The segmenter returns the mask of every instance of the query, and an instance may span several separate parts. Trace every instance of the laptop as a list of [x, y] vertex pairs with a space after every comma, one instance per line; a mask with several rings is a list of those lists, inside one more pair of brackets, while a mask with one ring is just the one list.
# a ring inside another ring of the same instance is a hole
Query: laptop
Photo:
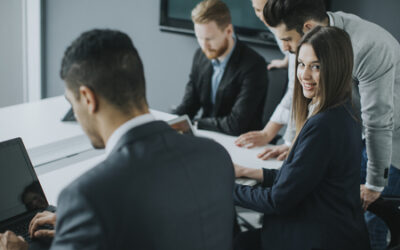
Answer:
[[0, 142], [0, 233], [10, 230], [23, 237], [29, 242], [30, 241], [28, 229], [31, 219], [39, 212], [46, 210], [54, 210], [54, 207], [50, 207], [38, 179], [21, 138], [17, 138], [8, 141]]
[[187, 135], [195, 136], [195, 132], [191, 122], [188, 116], [186, 115], [182, 115], [167, 122], [171, 127], [179, 133]]
[[64, 116], [61, 121], [64, 122], [76, 122], [76, 118], [72, 108], [70, 108]]

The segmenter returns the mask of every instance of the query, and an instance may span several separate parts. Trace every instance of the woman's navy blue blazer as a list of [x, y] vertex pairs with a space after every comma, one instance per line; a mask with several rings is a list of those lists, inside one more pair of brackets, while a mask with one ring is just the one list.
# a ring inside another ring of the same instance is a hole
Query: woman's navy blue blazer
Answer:
[[263, 186], [255, 187], [236, 185], [234, 195], [236, 205], [248, 208], [264, 213], [263, 225], [261, 235], [262, 249], [277, 249], [281, 250], [304, 249], [342, 249], [363, 250], [370, 249], [367, 231], [364, 221], [360, 198], [360, 172], [362, 143], [361, 132], [361, 123], [353, 118], [351, 105], [347, 103], [327, 110], [308, 119], [298, 136], [286, 160], [279, 171], [275, 170], [264, 170]]

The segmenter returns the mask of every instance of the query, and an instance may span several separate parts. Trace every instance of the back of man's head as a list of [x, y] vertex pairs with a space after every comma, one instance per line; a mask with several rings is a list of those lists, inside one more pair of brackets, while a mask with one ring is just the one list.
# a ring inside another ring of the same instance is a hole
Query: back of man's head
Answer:
[[113, 30], [104, 30], [96, 29], [82, 33], [66, 50], [62, 62], [60, 73], [61, 78], [65, 81], [67, 86], [74, 94], [77, 99], [80, 99], [79, 88], [83, 85], [88, 87], [97, 95], [102, 97], [109, 103], [125, 113], [131, 112], [133, 108], [140, 110], [147, 105], [145, 93], [145, 80], [143, 66], [139, 55], [130, 38], [125, 34], [119, 31]]
[[303, 26], [305, 22], [309, 20], [313, 20], [322, 22], [327, 16], [326, 12], [326, 8], [323, 0], [268, 0], [264, 8], [263, 12], [264, 18], [267, 24], [272, 27], [277, 27], [278, 25], [285, 24], [288, 30], [296, 29], [297, 33], [303, 34]]
[[219, 0], [204, 0], [196, 5], [196, 6], [192, 11], [191, 15], [193, 23], [200, 24], [205, 24], [214, 21], [221, 30], [224, 30], [231, 22], [231, 17], [229, 9], [225, 3]]

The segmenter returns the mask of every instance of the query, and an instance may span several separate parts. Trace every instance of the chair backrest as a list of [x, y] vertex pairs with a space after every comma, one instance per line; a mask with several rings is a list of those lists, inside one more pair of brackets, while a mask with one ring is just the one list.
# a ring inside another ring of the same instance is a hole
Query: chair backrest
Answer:
[[373, 213], [379, 217], [385, 222], [388, 227], [390, 232], [391, 238], [390, 242], [388, 246], [388, 249], [392, 250], [396, 249], [400, 249], [400, 197], [382, 196], [374, 202], [368, 207], [368, 210]]
[[263, 110], [262, 119], [263, 126], [265, 126], [286, 92], [287, 88], [288, 78], [288, 73], [287, 69], [272, 69], [268, 71], [268, 75], [269, 81], [267, 95], [265, 101]]

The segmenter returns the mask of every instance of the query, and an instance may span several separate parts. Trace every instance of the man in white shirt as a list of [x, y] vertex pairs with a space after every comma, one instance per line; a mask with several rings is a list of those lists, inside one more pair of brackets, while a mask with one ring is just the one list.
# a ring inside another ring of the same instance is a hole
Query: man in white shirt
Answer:
[[[294, 82], [295, 55], [284, 51], [283, 45], [281, 40], [275, 37], [278, 45], [280, 49], [285, 55], [284, 59], [280, 60], [272, 60], [268, 67], [269, 70], [276, 68], [284, 68], [288, 67], [288, 76], [287, 91], [279, 104], [276, 108], [270, 119], [263, 129], [258, 131], [252, 131], [241, 135], [235, 142], [237, 146], [251, 148], [266, 145], [271, 142], [281, 129], [290, 121], [292, 97]], [[286, 157], [287, 149], [291, 144], [291, 133], [290, 129], [284, 136], [285, 145], [281, 146], [276, 146], [268, 147], [258, 154], [258, 158], [266, 160], [272, 157], [277, 157], [277, 159], [282, 160]], [[256, 15], [266, 26], [269, 30], [269, 25], [265, 22], [263, 14], [263, 9], [268, 0], [252, 0], [252, 5]]]

